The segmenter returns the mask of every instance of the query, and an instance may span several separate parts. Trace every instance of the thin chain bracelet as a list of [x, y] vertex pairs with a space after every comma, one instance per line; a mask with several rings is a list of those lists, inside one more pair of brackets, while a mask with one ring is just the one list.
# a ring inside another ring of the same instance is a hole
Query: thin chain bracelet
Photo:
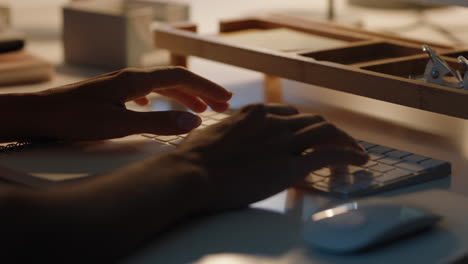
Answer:
[[8, 153], [13, 152], [18, 152], [25, 148], [25, 147], [30, 145], [33, 143], [25, 141], [21, 141], [19, 142], [12, 143], [5, 145], [1, 145], [0, 148], [0, 154]]

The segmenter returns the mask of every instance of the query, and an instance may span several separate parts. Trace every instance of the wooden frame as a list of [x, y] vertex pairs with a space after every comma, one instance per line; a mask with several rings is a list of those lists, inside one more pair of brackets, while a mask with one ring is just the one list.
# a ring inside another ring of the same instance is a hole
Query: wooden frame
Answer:
[[[165, 48], [176, 54], [185, 56], [192, 55], [265, 73], [265, 100], [270, 101], [281, 101], [281, 87], [276, 76], [388, 102], [460, 118], [468, 119], [468, 91], [427, 83], [409, 77], [423, 74], [428, 57], [421, 49], [423, 42], [411, 39], [364, 31], [328, 23], [277, 15], [267, 15], [220, 22], [220, 36], [205, 36], [169, 25], [159, 25], [154, 32], [160, 48]], [[248, 29], [266, 29], [285, 28], [312, 35], [342, 40], [348, 42], [342, 47], [309, 51], [307, 49], [286, 51], [268, 49], [224, 40], [221, 35]], [[451, 47], [427, 42], [435, 50], [439, 52], [447, 62], [463, 71], [456, 61], [457, 54], [467, 54], [468, 50], [457, 50]]]

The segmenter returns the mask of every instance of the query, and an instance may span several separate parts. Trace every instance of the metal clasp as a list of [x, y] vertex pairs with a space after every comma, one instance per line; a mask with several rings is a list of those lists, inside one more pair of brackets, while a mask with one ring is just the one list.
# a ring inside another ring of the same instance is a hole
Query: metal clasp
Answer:
[[[427, 45], [423, 45], [423, 51], [429, 55], [430, 59], [426, 66], [423, 78], [426, 82], [455, 88], [460, 89], [468, 89], [468, 85], [465, 85], [464, 81], [461, 75], [458, 71], [454, 71], [440, 56]], [[466, 63], [466, 59], [462, 60], [458, 59], [460, 63]], [[447, 78], [451, 78], [454, 79], [454, 82], [448, 81]], [[464, 78], [468, 77], [466, 73]]]
[[463, 80], [463, 89], [468, 90], [468, 61], [465, 57], [461, 56], [458, 57], [458, 62], [464, 65], [465, 67], [465, 72]]

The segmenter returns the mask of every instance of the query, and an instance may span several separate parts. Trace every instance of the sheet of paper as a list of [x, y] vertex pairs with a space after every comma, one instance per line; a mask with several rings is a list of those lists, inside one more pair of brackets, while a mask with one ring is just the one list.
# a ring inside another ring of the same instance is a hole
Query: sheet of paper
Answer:
[[40, 188], [49, 186], [63, 181], [76, 180], [90, 176], [104, 174], [110, 172], [127, 165], [170, 150], [174, 148], [173, 146], [149, 139], [139, 135], [132, 135], [124, 138], [76, 144], [47, 144], [43, 146], [30, 146], [18, 152], [2, 153], [0, 160], [0, 179]]
[[280, 51], [291, 51], [302, 50], [315, 51], [339, 47], [348, 44], [347, 41], [320, 36], [306, 33], [286, 28], [277, 28], [275, 29], [250, 29], [220, 34], [219, 37], [223, 40], [239, 44], [265, 48]]

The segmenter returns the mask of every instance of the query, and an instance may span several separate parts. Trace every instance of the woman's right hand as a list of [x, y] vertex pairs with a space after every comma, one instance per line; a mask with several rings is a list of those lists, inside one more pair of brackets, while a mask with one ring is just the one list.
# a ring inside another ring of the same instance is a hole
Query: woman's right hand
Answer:
[[281, 191], [297, 183], [312, 171], [328, 166], [362, 165], [368, 161], [368, 156], [356, 141], [346, 133], [317, 115], [309, 114], [299, 114], [297, 110], [290, 106], [277, 104], [273, 105], [256, 104], [247, 106], [236, 112], [221, 122], [212, 126], [192, 132], [189, 136], [179, 147], [177, 152], [190, 158], [202, 170], [203, 184], [201, 192], [207, 210], [225, 209], [243, 206], [261, 200]]

